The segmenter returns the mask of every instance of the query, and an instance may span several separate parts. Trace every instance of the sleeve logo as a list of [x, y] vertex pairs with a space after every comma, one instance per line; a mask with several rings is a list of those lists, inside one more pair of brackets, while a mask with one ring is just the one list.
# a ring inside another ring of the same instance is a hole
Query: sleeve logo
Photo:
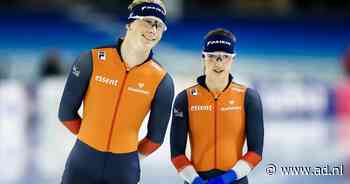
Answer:
[[74, 63], [72, 70], [72, 74], [76, 76], [77, 77], [79, 77], [80, 73], [79, 67], [75, 64]]

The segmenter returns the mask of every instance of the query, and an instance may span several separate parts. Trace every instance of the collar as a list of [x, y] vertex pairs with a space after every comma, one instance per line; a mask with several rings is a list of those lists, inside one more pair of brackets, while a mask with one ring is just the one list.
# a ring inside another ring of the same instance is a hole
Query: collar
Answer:
[[[209, 88], [207, 86], [205, 82], [206, 76], [207, 75], [202, 75], [197, 78], [197, 83], [201, 86], [208, 90], [209, 92]], [[229, 86], [233, 80], [233, 77], [230, 73], [229, 76], [229, 80], [227, 85], [224, 90], [226, 90]]]

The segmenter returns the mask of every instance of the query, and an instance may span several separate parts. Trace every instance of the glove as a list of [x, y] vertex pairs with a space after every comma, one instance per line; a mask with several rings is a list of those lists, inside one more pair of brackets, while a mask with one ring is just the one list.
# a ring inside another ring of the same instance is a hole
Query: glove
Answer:
[[199, 176], [197, 176], [193, 181], [191, 184], [206, 184], [206, 182]]
[[237, 175], [235, 171], [231, 170], [228, 171], [222, 175], [220, 176], [214, 177], [216, 178], [209, 179], [208, 183], [206, 184], [229, 184], [234, 181], [236, 181], [237, 177]]

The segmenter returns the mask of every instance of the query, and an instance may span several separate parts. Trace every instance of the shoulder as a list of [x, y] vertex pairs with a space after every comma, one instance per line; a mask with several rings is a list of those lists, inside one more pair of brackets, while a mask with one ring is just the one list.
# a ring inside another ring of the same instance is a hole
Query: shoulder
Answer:
[[261, 101], [260, 96], [258, 92], [259, 91], [255, 91], [257, 90], [251, 88], [247, 88], [245, 96], [245, 99], [246, 103], [250, 104], [254, 104], [262, 102]]
[[187, 102], [187, 94], [186, 90], [182, 90], [179, 94], [178, 93], [175, 99], [174, 106], [181, 106], [181, 104], [183, 104]]
[[85, 51], [81, 53], [76, 59], [72, 67], [75, 68], [79, 67], [80, 69], [87, 70], [91, 70], [92, 64], [92, 58], [91, 51]]
[[232, 81], [231, 84], [232, 87], [246, 90], [248, 87], [242, 84]]
[[118, 53], [116, 54], [119, 55], [120, 55], [116, 44], [109, 44], [111, 45], [106, 45], [93, 48], [89, 51], [91, 51], [91, 55], [93, 55], [99, 57], [105, 57], [106, 59], [107, 55], [108, 55], [114, 52]]
[[151, 58], [148, 62], [150, 67], [155, 71], [157, 71], [157, 72], [162, 74], [165, 75], [167, 74], [167, 71], [165, 69], [159, 62], [152, 58], [152, 60]]
[[232, 81], [229, 87], [231, 91], [238, 93], [245, 94], [247, 90], [247, 87], [246, 86]]
[[198, 93], [200, 86], [199, 84], [194, 84], [196, 85], [193, 85], [184, 89], [183, 91], [186, 95], [188, 94], [192, 96], [197, 96], [198, 94]]
[[246, 91], [246, 96], [259, 96], [259, 94], [257, 90], [251, 88], [247, 88]]
[[174, 85], [174, 82], [172, 76], [167, 72], [166, 72], [162, 80], [162, 84], [163, 83], [170, 85], [170, 84], [173, 85]]
[[151, 61], [152, 61], [160, 67], [162, 67], [163, 69], [163, 67], [158, 60], [156, 60], [152, 55]]
[[[169, 73], [165, 73], [164, 77], [161, 80], [158, 87], [157, 92], [161, 92], [162, 91], [166, 93], [170, 92], [168, 91], [174, 91], [174, 82], [172, 78]], [[173, 92], [172, 93], [173, 96]]]

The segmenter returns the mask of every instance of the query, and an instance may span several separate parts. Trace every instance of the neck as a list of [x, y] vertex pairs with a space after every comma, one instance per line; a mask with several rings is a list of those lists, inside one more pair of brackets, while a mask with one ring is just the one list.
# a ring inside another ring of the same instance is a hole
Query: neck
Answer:
[[206, 84], [210, 91], [215, 92], [222, 92], [226, 87], [229, 81], [229, 76], [228, 74], [226, 75], [222, 75], [216, 76], [210, 75], [206, 75], [206, 79], [205, 80]]
[[128, 37], [126, 36], [121, 45], [121, 55], [128, 68], [129, 69], [130, 69], [138, 65], [143, 63], [148, 57], [150, 53], [151, 49], [149, 49], [147, 48], [134, 43], [133, 42], [132, 40], [128, 39]]

